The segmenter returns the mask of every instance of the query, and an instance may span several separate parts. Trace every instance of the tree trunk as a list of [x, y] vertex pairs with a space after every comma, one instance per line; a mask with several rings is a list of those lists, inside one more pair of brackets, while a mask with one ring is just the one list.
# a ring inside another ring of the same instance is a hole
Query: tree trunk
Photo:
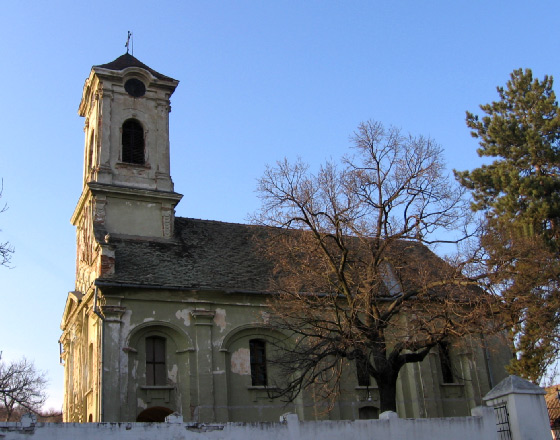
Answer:
[[377, 380], [377, 382], [380, 398], [380, 413], [387, 411], [397, 412], [396, 401], [396, 386], [398, 374], [394, 377], [395, 378], [391, 377]]

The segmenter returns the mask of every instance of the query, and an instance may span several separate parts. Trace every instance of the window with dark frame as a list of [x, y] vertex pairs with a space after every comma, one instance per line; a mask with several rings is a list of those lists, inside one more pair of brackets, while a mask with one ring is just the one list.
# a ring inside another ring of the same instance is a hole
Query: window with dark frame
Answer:
[[442, 377], [443, 383], [453, 383], [455, 382], [454, 378], [453, 373], [449, 348], [449, 344], [445, 341], [441, 341], [438, 345], [440, 364], [442, 373]]
[[356, 371], [358, 382], [358, 386], [369, 387], [371, 384], [371, 379], [368, 370], [367, 363], [367, 359], [363, 358], [356, 358]]
[[144, 150], [144, 131], [142, 125], [137, 121], [133, 119], [129, 119], [123, 123], [122, 130], [122, 162], [142, 165], [145, 163]]
[[157, 336], [146, 337], [146, 385], [151, 386], [159, 386], [166, 385], [167, 381], [166, 366], [165, 358], [166, 360], [166, 338]]
[[259, 339], [253, 339], [249, 341], [250, 353], [251, 381], [253, 386], [266, 386], [267, 384], [266, 352], [266, 344], [265, 340]]

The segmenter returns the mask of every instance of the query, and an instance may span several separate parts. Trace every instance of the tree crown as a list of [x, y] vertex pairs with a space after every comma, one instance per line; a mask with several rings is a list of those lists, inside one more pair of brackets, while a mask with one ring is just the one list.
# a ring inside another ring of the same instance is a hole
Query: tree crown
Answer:
[[470, 171], [454, 172], [462, 185], [471, 190], [474, 198], [473, 209], [486, 211], [489, 218], [501, 223], [515, 223], [526, 235], [556, 228], [560, 217], [560, 133], [560, 117], [553, 87], [553, 77], [545, 76], [543, 80], [534, 79], [530, 69], [513, 71], [506, 87], [497, 87], [500, 100], [479, 107], [486, 114], [482, 118], [467, 111], [466, 121], [473, 137], [479, 139], [478, 156], [497, 158], [491, 163]]

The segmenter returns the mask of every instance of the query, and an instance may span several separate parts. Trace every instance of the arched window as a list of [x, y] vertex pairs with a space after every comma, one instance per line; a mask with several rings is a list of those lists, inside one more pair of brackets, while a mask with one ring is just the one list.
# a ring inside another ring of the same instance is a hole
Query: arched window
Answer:
[[166, 338], [157, 336], [146, 337], [146, 385], [151, 386], [159, 386], [167, 384], [166, 361]]
[[129, 119], [123, 123], [122, 130], [122, 161], [126, 163], [137, 164], [141, 165], [145, 163], [144, 150], [144, 131], [142, 125], [137, 120]]
[[249, 340], [250, 356], [251, 378], [253, 386], [266, 386], [267, 384], [266, 352], [266, 344], [265, 340], [259, 339], [253, 339]]

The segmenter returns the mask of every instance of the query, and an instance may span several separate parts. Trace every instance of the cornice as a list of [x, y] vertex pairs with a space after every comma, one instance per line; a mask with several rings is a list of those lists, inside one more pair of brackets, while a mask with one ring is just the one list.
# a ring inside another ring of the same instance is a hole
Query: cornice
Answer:
[[153, 201], [158, 201], [165, 200], [174, 205], [178, 203], [182, 199], [183, 195], [172, 191], [164, 191], [139, 188], [107, 184], [103, 184], [95, 182], [89, 182], [87, 185], [93, 195], [97, 195], [114, 196], [136, 200]]
[[88, 198], [88, 196], [91, 196], [91, 192], [88, 187], [89, 186], [84, 186], [83, 190], [78, 201], [70, 220], [70, 221], [73, 226], [77, 226], [77, 222], [83, 209], [85, 203]]
[[166, 201], [174, 207], [182, 199], [183, 195], [176, 192], [153, 190], [115, 185], [92, 182], [88, 182], [84, 188], [70, 220], [75, 227], [85, 204], [89, 197], [100, 195], [131, 199], [131, 200], [154, 201]]
[[131, 76], [140, 76], [149, 83], [146, 87], [151, 87], [168, 89], [172, 94], [180, 82], [178, 80], [170, 79], [168, 80], [156, 77], [150, 72], [140, 67], [128, 67], [122, 70], [118, 71], [101, 67], [94, 67], [92, 69], [92, 75], [97, 75], [99, 78], [122, 84], [125, 78]]

